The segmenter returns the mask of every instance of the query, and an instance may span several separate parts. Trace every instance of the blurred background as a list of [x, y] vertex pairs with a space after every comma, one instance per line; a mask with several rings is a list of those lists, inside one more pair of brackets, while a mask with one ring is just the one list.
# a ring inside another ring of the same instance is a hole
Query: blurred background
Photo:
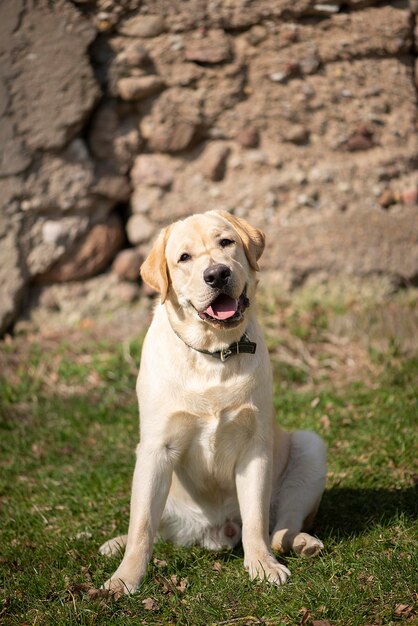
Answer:
[[418, 233], [416, 21], [417, 1], [334, 0], [322, 3], [311, 0], [243, 0], [215, 1], [65, 0], [29, 2], [16, 0], [0, 3], [1, 64], [0, 103], [1, 162], [0, 271], [0, 334], [11, 330], [16, 321], [58, 317], [61, 324], [139, 301], [146, 292], [138, 278], [139, 267], [160, 227], [190, 213], [219, 208], [232, 211], [267, 231], [267, 247], [262, 266], [271, 283], [286, 291], [342, 279], [344, 293], [372, 279], [371, 292], [387, 295], [418, 284]]

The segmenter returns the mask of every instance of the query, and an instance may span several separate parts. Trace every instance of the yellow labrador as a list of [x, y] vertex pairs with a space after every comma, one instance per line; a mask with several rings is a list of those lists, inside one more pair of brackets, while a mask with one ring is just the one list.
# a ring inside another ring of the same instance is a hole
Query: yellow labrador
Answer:
[[144, 343], [137, 387], [140, 410], [140, 440], [133, 480], [129, 529], [128, 534], [108, 541], [100, 548], [101, 554], [115, 554], [121, 546], [126, 548], [123, 560], [104, 588], [117, 595], [135, 592], [145, 573], [156, 535], [184, 546], [199, 544], [211, 549], [233, 548], [242, 538], [245, 567], [252, 579], [265, 579], [277, 585], [284, 583], [290, 574], [289, 570], [277, 561], [272, 552], [292, 550], [305, 555], [317, 554], [323, 547], [322, 542], [303, 531], [315, 516], [324, 488], [326, 467], [324, 443], [315, 433], [304, 431], [287, 433], [276, 425], [273, 412], [271, 371], [268, 354], [255, 314], [254, 304], [258, 261], [264, 249], [264, 234], [243, 220], [222, 211], [210, 211], [175, 223], [161, 232], [141, 269], [143, 280], [158, 291], [161, 297]]

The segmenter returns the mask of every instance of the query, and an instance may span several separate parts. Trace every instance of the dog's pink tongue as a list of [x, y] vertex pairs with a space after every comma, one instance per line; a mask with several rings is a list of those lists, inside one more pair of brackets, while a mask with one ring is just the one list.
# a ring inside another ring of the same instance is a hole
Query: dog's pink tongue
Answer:
[[238, 306], [238, 301], [226, 295], [222, 294], [207, 308], [205, 312], [215, 319], [221, 320], [225, 320], [231, 318], [236, 313]]

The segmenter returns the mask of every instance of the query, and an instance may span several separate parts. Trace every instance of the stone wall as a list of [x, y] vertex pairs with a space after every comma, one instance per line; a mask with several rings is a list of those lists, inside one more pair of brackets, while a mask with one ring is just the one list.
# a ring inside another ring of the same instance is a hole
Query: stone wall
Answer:
[[219, 208], [230, 210], [265, 229], [269, 239], [263, 267], [276, 270], [282, 283], [292, 288], [312, 273], [388, 274], [398, 284], [418, 284], [417, 136], [416, 29], [417, 1], [384, 3], [371, 0], [333, 0], [324, 4], [310, 0], [188, 0], [95, 0], [16, 0], [0, 4], [0, 163], [1, 206], [0, 225], [0, 333], [11, 327], [32, 285], [84, 279], [112, 267], [122, 280], [137, 280], [139, 266], [159, 226], [194, 212]]

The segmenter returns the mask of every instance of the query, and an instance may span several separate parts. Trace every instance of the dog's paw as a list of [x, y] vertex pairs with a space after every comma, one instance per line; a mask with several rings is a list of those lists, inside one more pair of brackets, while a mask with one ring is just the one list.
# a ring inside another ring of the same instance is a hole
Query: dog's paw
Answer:
[[282, 529], [275, 532], [271, 539], [271, 546], [273, 550], [281, 553], [293, 550], [296, 554], [308, 557], [316, 556], [324, 547], [323, 543], [318, 539], [306, 533], [300, 532], [291, 532], [286, 529]]
[[125, 595], [131, 595], [137, 590], [138, 584], [129, 580], [116, 572], [113, 576], [105, 582], [103, 586], [99, 589], [94, 589], [89, 592], [90, 597], [95, 598], [107, 598], [116, 600]]
[[118, 556], [122, 554], [125, 547], [127, 539], [127, 535], [122, 535], [117, 537], [110, 539], [100, 546], [99, 551], [100, 554], [106, 556]]
[[318, 539], [306, 533], [300, 533], [296, 535], [293, 541], [293, 549], [296, 554], [309, 557], [316, 556], [324, 548], [324, 544]]
[[271, 584], [280, 585], [285, 583], [290, 575], [290, 571], [285, 566], [280, 564], [272, 555], [268, 554], [259, 559], [253, 558], [245, 562], [245, 568], [248, 570], [251, 580], [255, 580], [255, 579], [268, 581]]

